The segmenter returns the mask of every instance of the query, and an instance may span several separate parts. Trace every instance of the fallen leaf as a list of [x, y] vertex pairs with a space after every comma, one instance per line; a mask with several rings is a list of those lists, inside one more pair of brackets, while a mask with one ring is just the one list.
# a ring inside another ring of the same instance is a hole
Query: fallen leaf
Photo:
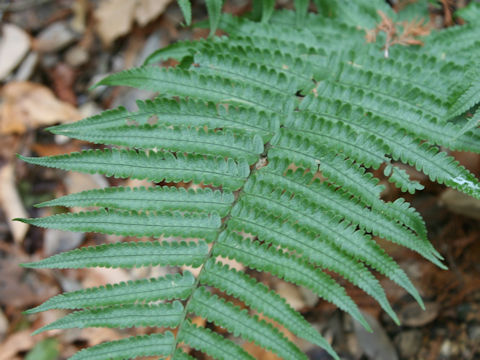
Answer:
[[0, 80], [2, 80], [11, 73], [11, 72], [20, 62], [25, 56], [30, 48], [30, 39], [27, 33], [15, 25], [11, 24], [4, 24], [1, 29], [0, 50]]
[[95, 18], [97, 22], [96, 29], [103, 43], [108, 46], [117, 38], [128, 33], [133, 23], [133, 15], [135, 10], [136, 0], [103, 0], [95, 12]]
[[30, 350], [34, 345], [34, 340], [29, 329], [12, 334], [8, 337], [4, 343], [0, 344], [0, 360], [11, 360], [19, 352]]
[[156, 18], [162, 13], [163, 13], [167, 6], [172, 0], [137, 0], [137, 5], [135, 11], [135, 19], [137, 23], [141, 26], [145, 25]]
[[51, 90], [42, 85], [30, 82], [11, 82], [3, 87], [2, 92], [4, 101], [0, 108], [0, 133], [3, 134], [23, 133], [28, 129], [60, 123], [75, 121], [80, 119], [81, 117], [77, 110], [71, 105], [61, 101], [56, 98]]
[[377, 12], [381, 19], [381, 21], [375, 28], [366, 30], [366, 42], [376, 42], [377, 36], [379, 32], [383, 32], [386, 34], [386, 38], [384, 48], [385, 59], [389, 57], [389, 48], [393, 45], [397, 44], [406, 46], [411, 45], [423, 45], [423, 41], [417, 38], [420, 36], [425, 36], [429, 34], [431, 30], [431, 25], [428, 23], [424, 23], [423, 19], [418, 20], [414, 19], [410, 21], [395, 22], [379, 9]]
[[128, 33], [133, 25], [134, 19], [142, 27], [160, 15], [172, 0], [103, 0], [95, 12], [95, 18], [97, 22], [96, 29], [104, 45], [108, 46], [117, 38]]
[[11, 220], [15, 218], [26, 218], [28, 215], [17, 191], [13, 164], [8, 163], [0, 168], [0, 204], [6, 216], [7, 221], [15, 243], [19, 243], [22, 242], [28, 230], [29, 226], [24, 223]]
[[476, 199], [465, 194], [457, 191], [453, 189], [447, 189], [441, 194], [440, 199], [440, 203], [448, 208], [452, 212], [480, 220], [480, 200]]

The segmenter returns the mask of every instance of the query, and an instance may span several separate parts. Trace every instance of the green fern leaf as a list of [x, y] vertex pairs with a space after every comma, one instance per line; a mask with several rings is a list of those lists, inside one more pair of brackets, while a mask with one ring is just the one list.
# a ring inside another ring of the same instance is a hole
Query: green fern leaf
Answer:
[[187, 26], [188, 24], [188, 27], [191, 23], [192, 17], [192, 13], [190, 0], [178, 0], [178, 4], [181, 10], [185, 20]]
[[88, 141], [99, 144], [114, 145], [138, 149], [146, 149], [167, 150], [175, 152], [180, 151], [192, 153], [213, 155], [227, 157], [237, 160], [246, 159], [250, 164], [255, 162], [258, 158], [258, 155], [263, 152], [263, 140], [258, 136], [249, 136], [246, 134], [235, 134], [231, 132], [227, 132], [199, 129], [152, 125], [147, 124], [140, 126], [124, 126], [99, 130], [97, 129], [94, 133], [90, 132], [69, 132], [68, 135], [75, 138]]
[[[120, 178], [126, 178], [145, 179], [157, 182], [163, 181], [186, 182], [193, 180], [197, 183], [202, 182], [216, 186], [221, 185], [228, 189], [237, 190], [243, 183], [249, 172], [248, 164], [244, 161], [236, 162], [230, 159], [226, 160], [216, 157], [205, 157], [197, 155], [187, 155], [179, 154], [175, 156], [170, 153], [150, 152], [150, 153], [122, 150], [88, 150], [67, 155], [62, 155], [39, 158], [29, 158], [20, 156], [21, 159], [32, 164], [89, 173], [99, 173]], [[230, 181], [224, 180], [230, 177]]]
[[185, 96], [204, 99], [210, 101], [226, 104], [235, 104], [247, 106], [261, 110], [270, 112], [287, 113], [291, 111], [294, 105], [293, 97], [286, 97], [280, 102], [278, 93], [269, 91], [256, 87], [243, 84], [237, 84], [230, 79], [218, 76], [205, 75], [200, 72], [189, 71], [178, 68], [168, 69], [148, 66], [125, 71], [111, 75], [98, 83], [100, 85], [128, 86], [159, 92], [166, 95]]
[[181, 330], [178, 336], [178, 340], [193, 348], [203, 352], [211, 356], [216, 359], [225, 360], [231, 359], [246, 360], [254, 360], [254, 358], [239, 346], [231, 341], [212, 331], [207, 328], [199, 327], [188, 322], [187, 322], [182, 325]]
[[65, 124], [49, 128], [53, 133], [69, 136], [78, 132], [83, 133], [92, 133], [96, 131], [124, 126], [130, 122], [138, 123], [140, 125], [145, 125], [151, 117], [155, 117], [160, 124], [167, 126], [172, 125], [186, 127], [202, 127], [206, 126], [211, 129], [220, 128], [227, 128], [233, 130], [239, 130], [260, 135], [265, 142], [270, 139], [279, 126], [279, 121], [276, 116], [249, 108], [239, 106], [235, 107], [218, 106], [213, 103], [206, 103], [190, 99], [177, 101], [160, 97], [152, 101], [138, 101], [136, 106], [140, 109], [136, 112], [129, 112], [121, 107], [117, 109], [106, 111], [99, 115], [84, 119], [78, 122]]
[[196, 359], [187, 354], [182, 350], [181, 349], [177, 349], [174, 354], [172, 360], [194, 360]]
[[259, 245], [258, 242], [249, 242], [241, 240], [241, 237], [233, 233], [222, 233], [214, 250], [214, 254], [238, 260], [252, 268], [263, 271], [269, 272], [287, 281], [307, 287], [319, 296], [332, 303], [349, 313], [356, 319], [363, 324], [366, 329], [370, 329], [354, 302], [345, 292], [331, 277], [299, 259], [274, 249]]
[[261, 283], [241, 272], [231, 269], [224, 265], [209, 260], [206, 264], [200, 278], [200, 282], [220, 289], [230, 295], [240, 294], [239, 299], [246, 303], [250, 307], [285, 326], [297, 336], [305, 339], [327, 350], [334, 358], [339, 359], [329, 343], [297, 312], [290, 307], [281, 297]]
[[203, 287], [199, 287], [194, 293], [187, 309], [189, 311], [194, 312], [212, 322], [227, 329], [233, 333], [249, 341], [253, 341], [264, 348], [270, 350], [283, 357], [298, 359], [308, 359], [293, 343], [288, 340], [274, 327], [263, 320], [259, 320], [256, 316], [251, 317], [247, 312], [217, 296], [210, 293]]
[[[97, 326], [128, 327], [133, 326], [176, 327], [176, 337], [168, 332], [109, 342], [78, 352], [72, 359], [121, 359], [150, 356], [183, 360], [192, 360], [186, 349], [193, 349], [219, 359], [253, 359], [238, 343], [250, 340], [286, 359], [307, 359], [305, 355], [269, 321], [275, 321], [295, 335], [316, 344], [338, 359], [331, 345], [277, 294], [242, 271], [234, 271], [220, 262], [227, 258], [305, 288], [350, 314], [370, 331], [370, 327], [342, 285], [345, 279], [375, 299], [392, 320], [399, 322], [374, 272], [381, 273], [407, 291], [423, 307], [423, 300], [403, 270], [376, 240], [382, 238], [412, 250], [444, 269], [443, 258], [428, 240], [426, 225], [418, 212], [402, 198], [388, 203], [381, 198], [387, 180], [402, 190], [413, 193], [423, 186], [409, 177], [410, 166], [437, 182], [480, 199], [480, 181], [448, 154], [448, 150], [480, 152], [476, 71], [480, 28], [473, 23], [437, 31], [424, 38], [425, 47], [389, 46], [389, 58], [384, 58], [380, 42], [365, 45], [365, 30], [374, 28], [380, 20], [378, 8], [394, 21], [411, 20], [416, 9], [426, 14], [423, 4], [395, 14], [383, 0], [349, 2], [315, 1], [319, 14], [308, 13], [309, 1], [295, 0], [296, 11], [274, 11], [274, 1], [254, 1], [252, 13], [241, 18], [221, 13], [222, 0], [208, 0], [211, 36], [219, 27], [229, 35], [173, 44], [152, 54], [141, 67], [108, 76], [98, 85], [123, 85], [159, 92], [158, 98], [137, 102], [137, 109], [128, 112], [123, 106], [76, 122], [48, 128], [53, 133], [105, 145], [105, 149], [39, 158], [19, 156], [29, 163], [66, 170], [102, 174], [113, 178], [151, 180], [152, 188], [113, 187], [85, 191], [42, 203], [37, 206], [96, 207], [100, 209], [20, 221], [48, 228], [154, 238], [77, 249], [23, 266], [37, 268], [175, 266], [188, 265], [199, 269], [195, 278], [190, 272], [70, 292], [53, 298], [27, 312], [32, 314], [51, 309], [77, 310], [37, 331], [59, 328]], [[226, 329], [230, 335], [212, 332], [213, 326], [192, 326], [192, 315]], [[191, 20], [191, 2], [179, 1], [187, 23]], [[172, 58], [181, 65], [167, 68], [149, 65]], [[225, 299], [242, 303], [243, 310]]]
[[205, 2], [209, 16], [210, 30], [210, 36], [213, 36], [217, 30], [220, 19], [222, 6], [223, 6], [223, 0], [206, 0]]
[[151, 214], [123, 211], [110, 211], [101, 210], [95, 211], [76, 213], [70, 213], [55, 215], [43, 218], [29, 219], [18, 219], [23, 222], [42, 227], [81, 232], [85, 232], [89, 231], [107, 234], [112, 234], [128, 236], [181, 236], [185, 238], [199, 237], [208, 240], [215, 238], [220, 224], [220, 219], [218, 215], [214, 214], [210, 215], [200, 214], [160, 213]]
[[201, 241], [197, 243], [193, 242], [152, 242], [135, 242], [108, 244], [91, 247], [86, 247], [58, 254], [37, 262], [24, 264], [25, 267], [34, 268], [70, 268], [93, 267], [123, 267], [128, 268], [152, 265], [185, 265], [200, 266], [208, 252], [208, 248], [206, 243]]
[[169, 210], [200, 212], [217, 213], [221, 216], [225, 216], [234, 200], [233, 192], [225, 191], [221, 192], [217, 190], [214, 191], [209, 188], [193, 190], [189, 189], [164, 186], [147, 187], [140, 187], [135, 188], [123, 187], [114, 187], [84, 191], [79, 193], [68, 195], [36, 205], [38, 207], [54, 206], [77, 207], [89, 207], [93, 206], [114, 209], [137, 211], [148, 211], [163, 212]]
[[39, 306], [26, 311], [27, 315], [53, 309], [79, 309], [111, 306], [120, 303], [125, 304], [129, 304], [142, 301], [147, 303], [152, 301], [178, 299], [185, 299], [191, 294], [195, 280], [193, 276], [190, 272], [184, 271], [183, 276], [179, 274], [171, 275], [169, 274], [164, 277], [125, 282], [81, 290], [74, 291], [58, 295], [51, 298]]
[[121, 360], [143, 356], [157, 356], [168, 355], [174, 342], [174, 337], [171, 332], [167, 332], [164, 334], [158, 334], [135, 336], [120, 340], [105, 342], [83, 350], [70, 357], [70, 360]]
[[167, 327], [172, 328], [178, 326], [182, 320], [182, 316], [184, 309], [183, 305], [178, 301], [171, 303], [152, 305], [127, 305], [108, 307], [100, 309], [92, 309], [80, 311], [76, 311], [45, 326], [34, 332], [36, 334], [46, 331], [56, 329], [96, 327], [122, 328], [133, 327]]

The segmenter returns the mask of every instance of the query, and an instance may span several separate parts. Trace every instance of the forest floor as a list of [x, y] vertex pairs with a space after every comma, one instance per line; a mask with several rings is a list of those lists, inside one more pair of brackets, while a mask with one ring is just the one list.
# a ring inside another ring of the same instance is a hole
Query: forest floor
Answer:
[[[89, 91], [90, 86], [109, 73], [140, 65], [152, 51], [180, 39], [197, 38], [207, 35], [203, 29], [190, 30], [179, 25], [183, 19], [174, 0], [97, 0], [20, 0], [0, 2], [0, 197], [0, 360], [45, 360], [64, 359], [84, 347], [123, 337], [127, 334], [146, 333], [152, 329], [79, 329], [46, 332], [32, 337], [32, 331], [62, 316], [64, 312], [56, 310], [28, 316], [22, 312], [61, 292], [105, 284], [163, 275], [165, 270], [160, 268], [124, 270], [120, 269], [30, 270], [20, 267], [19, 263], [37, 260], [75, 247], [117, 241], [120, 237], [46, 230], [11, 221], [14, 217], [33, 217], [46, 216], [59, 209], [35, 208], [34, 204], [65, 194], [108, 185], [143, 183], [61, 171], [26, 165], [15, 158], [15, 154], [45, 156], [81, 150], [90, 146], [83, 142], [49, 134], [43, 130], [49, 125], [77, 120], [120, 105], [134, 110], [135, 100], [152, 97], [152, 93], [133, 89], [100, 87]], [[403, 325], [398, 326], [385, 316], [371, 298], [344, 282], [349, 293], [366, 313], [375, 331], [372, 335], [358, 327], [348, 316], [304, 290], [263, 275], [255, 274], [280, 293], [330, 340], [343, 359], [431, 360], [444, 359], [480, 359], [480, 203], [431, 182], [420, 173], [411, 172], [427, 189], [414, 197], [406, 196], [425, 218], [431, 240], [444, 256], [450, 270], [444, 272], [410, 252], [387, 243], [381, 243], [407, 272], [427, 303], [424, 312], [406, 293], [387, 280], [379, 277]], [[461, 163], [480, 176], [480, 155], [453, 152]], [[248, 10], [248, 1], [226, 1], [225, 11], [239, 14]], [[297, 342], [314, 360], [331, 359], [326, 353], [305, 343]], [[194, 20], [206, 18], [203, 2], [195, 1]], [[392, 201], [401, 194], [386, 182], [384, 198]], [[433, 11], [430, 20], [443, 25], [449, 12]], [[277, 359], [246, 343], [247, 348], [259, 359]], [[278, 1], [279, 6], [290, 8], [292, 1]]]

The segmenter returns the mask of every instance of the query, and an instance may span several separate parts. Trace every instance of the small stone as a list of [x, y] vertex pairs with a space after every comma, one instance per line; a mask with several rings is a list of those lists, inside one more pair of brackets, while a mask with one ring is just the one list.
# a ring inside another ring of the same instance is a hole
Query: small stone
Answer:
[[82, 242], [84, 238], [84, 233], [68, 232], [64, 231], [55, 229], [47, 229], [45, 233], [44, 242], [44, 248], [45, 256], [49, 256], [65, 251], [71, 250], [79, 246]]
[[372, 333], [368, 332], [361, 324], [356, 321], [354, 323], [354, 332], [357, 338], [360, 347], [369, 359], [386, 360], [398, 360], [398, 356], [396, 350], [387, 334], [379, 322], [373, 317], [366, 313], [363, 313], [364, 317], [369, 324], [373, 331]]
[[8, 325], [9, 325], [7, 317], [5, 315], [1, 309], [0, 310], [0, 342], [3, 341], [4, 338], [8, 330]]
[[39, 56], [37, 52], [31, 52], [20, 65], [18, 70], [15, 75], [15, 80], [18, 81], [26, 81], [30, 79], [37, 65]]
[[52, 52], [60, 50], [64, 48], [76, 40], [77, 36], [71, 29], [66, 22], [56, 22], [49, 26], [44, 30], [40, 33], [34, 41], [34, 49], [40, 52]]
[[65, 60], [70, 66], [74, 67], [78, 67], [85, 64], [88, 60], [89, 56], [88, 51], [83, 47], [78, 45], [69, 49], [65, 55]]
[[15, 69], [25, 56], [30, 48], [30, 39], [27, 33], [17, 26], [12, 24], [5, 24], [1, 27], [0, 50], [0, 81], [5, 78]]
[[440, 348], [440, 354], [446, 358], [455, 357], [459, 354], [460, 350], [459, 346], [455, 343], [450, 340], [446, 339], [442, 344]]
[[476, 325], [471, 327], [468, 329], [468, 337], [475, 342], [480, 342], [480, 325]]
[[420, 331], [416, 330], [412, 330], [410, 331], [405, 331], [396, 336], [395, 342], [403, 359], [404, 358], [409, 358], [417, 354], [421, 346], [422, 342], [422, 335]]
[[420, 327], [425, 325], [435, 320], [438, 314], [439, 310], [439, 305], [433, 302], [429, 302], [425, 303], [425, 310], [422, 310], [418, 304], [414, 302], [412, 302], [403, 307], [400, 311], [398, 315], [402, 324], [407, 326], [416, 327]]

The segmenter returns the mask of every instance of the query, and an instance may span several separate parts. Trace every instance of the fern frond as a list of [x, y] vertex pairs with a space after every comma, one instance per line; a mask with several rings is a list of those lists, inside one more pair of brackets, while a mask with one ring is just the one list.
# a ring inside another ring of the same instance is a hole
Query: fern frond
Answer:
[[242, 106], [228, 107], [207, 102], [181, 99], [178, 101], [160, 97], [153, 100], [137, 101], [138, 111], [130, 112], [121, 107], [113, 110], [108, 110], [98, 115], [73, 123], [64, 124], [49, 128], [53, 133], [69, 136], [78, 132], [94, 132], [98, 130], [114, 128], [124, 126], [130, 121], [144, 126], [151, 117], [155, 117], [159, 123], [166, 126], [170, 125], [188, 127], [202, 127], [206, 126], [210, 129], [220, 128], [237, 129], [258, 134], [265, 140], [270, 139], [278, 127], [279, 120], [276, 116], [265, 112]]
[[242, 272], [231, 269], [226, 265], [209, 260], [206, 264], [200, 278], [200, 283], [213, 286], [232, 296], [239, 294], [238, 298], [253, 309], [278, 322], [287, 328], [298, 337], [301, 337], [327, 350], [333, 357], [338, 359], [338, 357], [329, 344], [302, 316], [288, 305], [285, 300], [262, 284]]
[[260, 136], [242, 133], [236, 135], [230, 131], [219, 131], [200, 129], [147, 124], [139, 126], [123, 126], [101, 130], [97, 129], [93, 133], [88, 131], [82, 132], [78, 131], [74, 131], [67, 133], [71, 137], [100, 144], [123, 146], [136, 149], [147, 149], [166, 150], [174, 152], [185, 152], [227, 157], [237, 160], [246, 159], [250, 165], [257, 160], [259, 154], [263, 152], [263, 142]]
[[163, 334], [158, 334], [135, 336], [120, 340], [105, 342], [83, 350], [70, 357], [70, 360], [123, 360], [126, 358], [134, 358], [142, 356], [157, 356], [168, 355], [174, 342], [174, 336], [170, 331]]
[[88, 190], [78, 193], [68, 195], [36, 205], [36, 207], [56, 206], [75, 207], [89, 207], [93, 206], [113, 209], [117, 209], [135, 211], [149, 211], [162, 212], [170, 210], [197, 212], [218, 213], [221, 217], [226, 214], [234, 200], [234, 196], [232, 192], [226, 191], [212, 190], [209, 188], [189, 189], [165, 186], [155, 186], [153, 187], [138, 187], [134, 188], [126, 187], [111, 187], [103, 189]]
[[184, 70], [179, 68], [169, 69], [147, 66], [112, 74], [98, 83], [98, 85], [129, 86], [153, 91], [157, 91], [162, 94], [198, 98], [224, 104], [235, 104], [249, 106], [264, 111], [282, 113], [288, 113], [294, 104], [294, 98], [285, 96], [284, 100], [279, 102], [279, 94], [244, 83], [236, 83], [228, 78], [203, 74], [199, 72]]
[[175, 352], [173, 356], [172, 360], [196, 360], [193, 357], [185, 353], [182, 349], [178, 348]]
[[[441, 30], [426, 38], [424, 48], [392, 46], [385, 60], [380, 42], [365, 45], [365, 29], [373, 29], [381, 19], [375, 10], [380, 9], [394, 21], [402, 21], [413, 12], [395, 14], [383, 0], [349, 2], [315, 1], [320, 14], [307, 13], [308, 1], [295, 0], [297, 11], [273, 11], [273, 1], [255, 1], [250, 19], [220, 13], [222, 0], [210, 0], [206, 2], [211, 14], [211, 36], [218, 26], [229, 35], [173, 44], [150, 55], [144, 66], [108, 76], [98, 85], [125, 85], [160, 93], [154, 100], [139, 101], [133, 112], [121, 107], [76, 122], [48, 128], [51, 132], [104, 145], [104, 149], [41, 158], [19, 157], [32, 164], [119, 178], [149, 180], [153, 187], [112, 187], [85, 191], [42, 203], [37, 206], [98, 207], [87, 212], [69, 213], [20, 221], [48, 228], [154, 238], [75, 249], [23, 266], [35, 268], [186, 266], [198, 268], [195, 278], [190, 272], [75, 291], [56, 296], [26, 313], [31, 314], [55, 308], [75, 311], [39, 330], [95, 326], [119, 327], [142, 326], [175, 328], [175, 336], [168, 332], [104, 343], [79, 352], [72, 359], [118, 359], [152, 356], [180, 360], [195, 359], [186, 349], [194, 349], [216, 359], [253, 359], [241, 346], [241, 341], [251, 341], [285, 359], [307, 359], [305, 355], [269, 321], [276, 322], [290, 332], [321, 347], [338, 359], [331, 345], [277, 293], [250, 276], [222, 264], [224, 258], [235, 260], [251, 270], [264, 272], [307, 289], [346, 312], [370, 331], [369, 325], [342, 285], [346, 280], [375, 299], [392, 320], [399, 322], [376, 275], [377, 271], [400, 286], [424, 307], [421, 297], [399, 264], [377, 243], [377, 237], [409, 248], [443, 269], [442, 256], [428, 240], [426, 226], [419, 213], [402, 198], [390, 203], [382, 199], [384, 176], [403, 191], [415, 192], [424, 186], [408, 176], [411, 166], [435, 181], [480, 199], [480, 182], [444, 149], [480, 152], [480, 131], [477, 127], [478, 109], [477, 49], [480, 27], [472, 24]], [[191, 324], [193, 315], [226, 329], [229, 335], [216, 334], [210, 324], [202, 327]], [[165, 68], [150, 64], [173, 58], [181, 65]], [[180, 2], [188, 22], [190, 2]]]
[[23, 160], [29, 163], [43, 166], [89, 173], [99, 173], [118, 178], [146, 179], [156, 182], [164, 181], [169, 182], [187, 182], [191, 181], [219, 186], [221, 185], [227, 189], [235, 190], [241, 186], [249, 173], [247, 161], [241, 161], [237, 163], [231, 159], [226, 160], [218, 157], [206, 157], [198, 155], [186, 155], [178, 153], [174, 155], [167, 152], [138, 152], [131, 150], [123, 150], [107, 149], [105, 150], [89, 150], [63, 155], [38, 158], [18, 156]]
[[139, 302], [147, 302], [162, 300], [181, 299], [185, 299], [191, 294], [195, 280], [194, 276], [188, 270], [182, 274], [168, 274], [164, 277], [125, 282], [90, 288], [85, 290], [81, 290], [73, 291], [55, 296], [35, 308], [26, 311], [27, 315], [53, 309], [78, 309], [102, 307], [114, 305], [119, 303], [124, 304], [129, 304]]
[[295, 93], [297, 88], [296, 79], [291, 77], [287, 78], [284, 74], [275, 71], [264, 66], [260, 66], [253, 62], [246, 61], [242, 59], [234, 57], [233, 54], [227, 55], [219, 55], [208, 50], [194, 55], [194, 65], [193, 70], [205, 74], [217, 74], [223, 77], [227, 77], [236, 81], [254, 85], [265, 90], [277, 92], [280, 94], [289, 96]]
[[461, 93], [459, 97], [452, 102], [453, 104], [450, 108], [447, 116], [449, 120], [450, 119], [462, 114], [480, 102], [480, 72], [477, 67], [471, 71], [467, 72], [471, 79], [469, 84], [467, 88]]
[[264, 348], [270, 350], [283, 357], [298, 359], [307, 359], [306, 355], [301, 352], [292, 342], [288, 340], [275, 328], [270, 324], [260, 319], [256, 316], [250, 316], [245, 309], [242, 309], [209, 292], [204, 287], [200, 287], [195, 290], [188, 306], [187, 310], [195, 313], [220, 326], [229, 330], [234, 336], [240, 336], [248, 341], [252, 341]]
[[182, 214], [178, 212], [170, 212], [150, 214], [134, 212], [114, 210], [107, 211], [103, 210], [78, 213], [70, 213], [60, 214], [42, 218], [26, 219], [21, 219], [22, 222], [41, 227], [80, 232], [94, 232], [127, 236], [148, 236], [157, 237], [162, 235], [167, 236], [180, 236], [186, 238], [193, 238], [197, 237], [210, 241], [214, 239], [220, 226], [220, 217], [216, 214], [209, 215], [200, 213]]
[[191, 265], [196, 267], [201, 265], [208, 252], [208, 247], [206, 243], [202, 241], [197, 242], [155, 242], [149, 241], [147, 242], [135, 242], [108, 244], [101, 245], [93, 247], [86, 247], [54, 255], [41, 261], [24, 264], [25, 267], [34, 268], [61, 268], [102, 267], [123, 267], [128, 268], [152, 265]]
[[179, 325], [184, 309], [183, 305], [178, 300], [172, 303], [168, 303], [153, 305], [139, 305], [133, 304], [118, 306], [112, 306], [99, 309], [92, 309], [76, 311], [45, 326], [35, 331], [34, 334], [38, 334], [45, 331], [56, 329], [81, 328], [94, 327], [124, 328], [135, 327], [164, 327], [173, 328]]
[[203, 352], [211, 356], [216, 359], [227, 360], [227, 359], [250, 360], [256, 360], [238, 345], [207, 328], [197, 326], [186, 321], [182, 326], [181, 330], [178, 336], [178, 341], [182, 342], [195, 349]]
[[365, 328], [371, 330], [367, 322], [366, 322], [358, 308], [351, 298], [346, 294], [345, 290], [328, 275], [320, 271], [304, 261], [296, 257], [284, 253], [273, 248], [269, 248], [256, 242], [243, 241], [240, 236], [234, 233], [225, 233], [224, 231], [221, 235], [214, 249], [214, 255], [218, 255], [239, 261], [250, 267], [260, 271], [266, 271], [285, 280], [308, 288], [324, 299], [334, 304], [350, 314], [361, 323]]
[[[423, 142], [389, 123], [376, 116], [365, 116], [363, 111], [359, 108], [353, 108], [341, 103], [335, 103], [323, 100], [320, 101], [309, 96], [302, 101], [302, 110], [312, 112], [339, 122], [346, 122], [354, 128], [372, 135], [378, 138], [384, 139], [384, 143], [389, 147], [388, 152], [394, 159], [415, 167], [429, 176], [431, 180], [448, 185], [475, 197], [479, 196], [478, 180], [454, 159], [427, 142]], [[444, 134], [445, 142], [451, 143], [451, 138], [447, 132], [450, 127], [446, 125], [447, 129]], [[464, 178], [467, 182], [457, 181]], [[452, 134], [456, 133], [451, 128]]]

